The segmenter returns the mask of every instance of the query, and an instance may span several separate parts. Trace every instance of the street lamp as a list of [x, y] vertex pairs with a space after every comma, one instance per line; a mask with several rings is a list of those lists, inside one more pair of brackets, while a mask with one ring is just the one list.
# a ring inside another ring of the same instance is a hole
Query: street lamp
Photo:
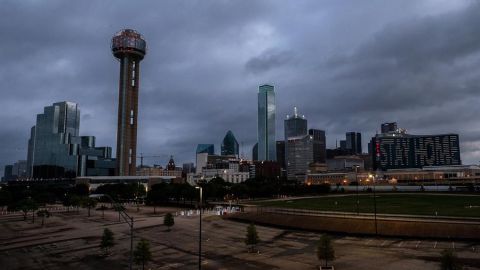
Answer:
[[201, 270], [201, 250], [202, 244], [201, 246], [202, 232], [202, 191], [203, 191], [202, 187], [198, 186], [194, 187], [197, 189], [199, 189], [200, 199], [199, 206], [200, 210], [199, 229], [199, 242], [198, 265], [198, 269]]
[[376, 199], [376, 192], [375, 175], [370, 174], [369, 177], [370, 178], [372, 178], [374, 199], [374, 215], [375, 231], [375, 235], [378, 235], [377, 222], [377, 216]]
[[357, 179], [359, 165], [354, 165], [355, 169], [355, 174], [356, 190], [356, 207], [357, 215], [359, 215], [359, 188], [358, 177]]

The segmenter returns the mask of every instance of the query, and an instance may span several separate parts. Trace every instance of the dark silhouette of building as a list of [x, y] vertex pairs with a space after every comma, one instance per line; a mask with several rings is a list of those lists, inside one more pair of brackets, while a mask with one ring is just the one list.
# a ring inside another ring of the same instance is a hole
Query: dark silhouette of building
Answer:
[[276, 141], [276, 147], [277, 161], [279, 165], [280, 165], [282, 169], [286, 169], [285, 156], [285, 141]]
[[308, 134], [312, 137], [313, 141], [313, 162], [316, 163], [325, 163], [326, 161], [326, 140], [325, 131], [316, 129], [308, 129]]
[[122, 176], [136, 176], [136, 158], [138, 103], [140, 69], [140, 62], [146, 53], [146, 43], [143, 37], [136, 31], [129, 29], [124, 29], [116, 34], [112, 39], [111, 47], [113, 55], [120, 61], [119, 104], [118, 111], [117, 142], [117, 175]]
[[345, 144], [346, 149], [350, 151], [350, 154], [355, 155], [363, 154], [362, 153], [362, 144], [361, 133], [355, 132], [347, 132], [346, 135], [346, 146]]
[[176, 170], [176, 166], [174, 161], [173, 156], [170, 156], [170, 159], [166, 167], [167, 170], [172, 171]]
[[210, 155], [214, 155], [214, 145], [212, 144], [198, 144], [196, 150], [196, 154], [205, 153], [209, 154]]
[[257, 161], [258, 159], [258, 143], [257, 143], [253, 146], [252, 151], [252, 159], [253, 161]]
[[4, 175], [2, 179], [2, 181], [8, 181], [13, 179], [13, 165], [6, 165], [4, 169]]
[[284, 136], [286, 142], [289, 138], [303, 136], [307, 135], [307, 121], [303, 115], [301, 117], [298, 113], [297, 107], [294, 107], [294, 114], [291, 116], [287, 115], [287, 117], [284, 121], [284, 127], [285, 131]]
[[396, 122], [393, 122], [389, 123], [385, 123], [381, 124], [381, 133], [383, 133], [396, 132], [398, 128], [397, 129], [397, 124]]
[[232, 131], [229, 130], [225, 136], [222, 142], [221, 147], [221, 155], [225, 156], [230, 155], [237, 157], [239, 156], [239, 145]]

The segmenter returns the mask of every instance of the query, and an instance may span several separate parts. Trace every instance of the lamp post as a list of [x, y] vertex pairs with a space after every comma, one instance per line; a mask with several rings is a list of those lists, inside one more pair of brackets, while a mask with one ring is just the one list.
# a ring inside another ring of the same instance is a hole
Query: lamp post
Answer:
[[199, 189], [200, 199], [199, 206], [200, 210], [199, 229], [199, 245], [198, 250], [199, 248], [198, 259], [198, 269], [201, 270], [201, 250], [202, 244], [201, 246], [202, 236], [202, 191], [203, 191], [202, 187], [198, 186], [194, 187], [197, 189]]
[[375, 235], [378, 235], [377, 220], [377, 216], [376, 199], [376, 189], [375, 176], [373, 175], [369, 175], [369, 178], [372, 178], [373, 185], [374, 203], [374, 217], [375, 231]]
[[358, 169], [359, 165], [354, 165], [355, 169], [355, 174], [356, 190], [356, 210], [358, 216], [359, 214], [359, 191], [358, 174]]

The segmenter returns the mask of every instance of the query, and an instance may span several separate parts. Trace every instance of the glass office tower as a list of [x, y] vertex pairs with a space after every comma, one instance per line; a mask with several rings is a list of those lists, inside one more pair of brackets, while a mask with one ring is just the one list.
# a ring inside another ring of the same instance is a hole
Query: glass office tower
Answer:
[[232, 131], [229, 130], [225, 136], [222, 142], [221, 147], [221, 155], [233, 155], [237, 157], [238, 157], [239, 153], [239, 145]]
[[76, 152], [77, 148], [72, 145], [72, 138], [79, 136], [80, 111], [76, 103], [68, 102], [60, 102], [44, 108], [44, 114], [37, 114], [36, 126], [31, 132], [31, 138], [29, 144], [29, 152], [27, 164], [32, 167], [28, 169], [31, 173], [33, 177], [43, 177], [76, 176], [77, 166], [77, 159]]
[[287, 117], [284, 122], [285, 134], [285, 141], [286, 141], [290, 138], [294, 137], [303, 136], [307, 135], [307, 121], [303, 115], [301, 117], [298, 113], [297, 107], [294, 107], [294, 112], [293, 116], [288, 116], [287, 114]]
[[258, 160], [265, 160], [276, 161], [276, 150], [275, 127], [275, 112], [276, 108], [275, 103], [275, 96], [274, 87], [270, 85], [263, 85], [259, 87], [258, 100]]
[[196, 154], [203, 153], [208, 153], [210, 155], [214, 155], [214, 145], [212, 144], [198, 144], [196, 150]]

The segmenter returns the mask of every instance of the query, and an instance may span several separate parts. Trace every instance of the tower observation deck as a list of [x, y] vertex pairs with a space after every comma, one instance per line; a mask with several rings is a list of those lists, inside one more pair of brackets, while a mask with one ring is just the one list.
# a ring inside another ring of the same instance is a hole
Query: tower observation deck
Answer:
[[116, 158], [117, 162], [117, 169], [116, 174], [120, 176], [136, 175], [136, 155], [137, 133], [138, 103], [139, 79], [139, 64], [146, 53], [146, 43], [143, 37], [139, 33], [134, 30], [128, 29], [124, 29], [114, 35], [112, 39], [111, 48], [113, 55], [119, 60], [120, 64], [119, 96], [118, 115], [117, 138]]

